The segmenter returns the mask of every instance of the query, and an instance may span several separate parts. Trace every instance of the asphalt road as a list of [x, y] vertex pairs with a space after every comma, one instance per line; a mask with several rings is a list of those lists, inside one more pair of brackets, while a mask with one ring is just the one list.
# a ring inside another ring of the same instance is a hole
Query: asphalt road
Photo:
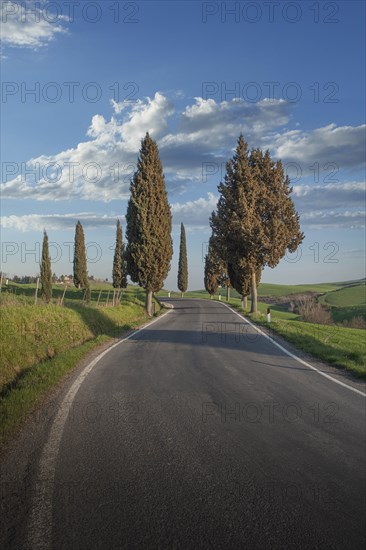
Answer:
[[[86, 550], [101, 549], [343, 549], [364, 549], [365, 542], [365, 397], [320, 375], [284, 353], [223, 305], [216, 302], [184, 299], [171, 301], [175, 309], [105, 354], [87, 374], [80, 371], [69, 380], [41, 428], [40, 423], [28, 437], [27, 449], [19, 447], [15, 461], [19, 460], [18, 475], [27, 491], [18, 489], [17, 502], [3, 507], [3, 548]], [[8, 470], [3, 465], [4, 497], [12, 491]], [[37, 438], [41, 438], [36, 449], [30, 450]]]

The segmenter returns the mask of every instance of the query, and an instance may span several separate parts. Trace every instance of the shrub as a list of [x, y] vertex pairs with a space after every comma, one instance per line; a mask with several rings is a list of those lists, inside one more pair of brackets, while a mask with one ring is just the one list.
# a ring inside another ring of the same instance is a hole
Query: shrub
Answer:
[[332, 317], [330, 311], [323, 306], [313, 298], [310, 296], [304, 296], [298, 300], [296, 306], [301, 317], [303, 321], [319, 324], [323, 324], [328, 325], [333, 324]]
[[361, 316], [356, 316], [352, 318], [353, 319], [343, 321], [343, 326], [344, 326], [348, 328], [362, 329], [366, 329], [366, 319], [365, 319]]

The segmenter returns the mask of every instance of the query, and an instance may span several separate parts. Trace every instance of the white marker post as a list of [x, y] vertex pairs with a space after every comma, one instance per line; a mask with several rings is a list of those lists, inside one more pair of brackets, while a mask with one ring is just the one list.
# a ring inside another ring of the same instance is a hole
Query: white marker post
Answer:
[[271, 314], [269, 306], [267, 309], [267, 322], [270, 323], [271, 321]]

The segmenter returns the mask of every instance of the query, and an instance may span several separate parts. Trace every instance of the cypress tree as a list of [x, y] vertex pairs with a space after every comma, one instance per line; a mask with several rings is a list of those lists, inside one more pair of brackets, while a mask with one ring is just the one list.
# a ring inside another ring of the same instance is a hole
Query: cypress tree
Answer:
[[128, 242], [126, 250], [127, 271], [133, 282], [137, 283], [146, 290], [146, 311], [151, 316], [152, 300], [152, 294], [159, 291], [162, 287], [169, 271], [173, 251], [171, 233], [172, 217], [167, 195], [164, 176], [157, 145], [147, 133], [142, 142], [136, 170], [130, 188], [131, 195], [128, 204], [126, 218], [127, 224], [126, 233]]
[[178, 273], [178, 280], [177, 284], [178, 288], [181, 292], [182, 298], [184, 292], [186, 292], [188, 285], [188, 265], [187, 256], [186, 241], [186, 237], [185, 228], [183, 223], [181, 223], [180, 246], [179, 256]]
[[226, 263], [222, 259], [218, 251], [217, 240], [213, 235], [209, 238], [208, 252], [205, 258], [204, 281], [205, 289], [211, 296], [215, 294], [219, 286], [227, 284], [228, 274], [226, 268]]
[[[235, 289], [242, 297], [242, 306], [243, 310], [247, 310], [247, 298], [250, 292], [251, 288], [251, 281], [252, 279], [250, 266], [249, 265], [245, 258], [233, 258], [231, 262], [228, 265], [228, 272], [230, 279], [232, 285]], [[259, 268], [256, 273], [256, 284], [258, 288], [261, 278], [262, 268]]]
[[232, 286], [242, 297], [242, 308], [245, 310], [247, 306], [247, 296], [249, 295], [250, 287], [250, 269], [247, 262], [245, 258], [233, 258], [231, 262], [228, 263], [228, 272]]
[[116, 237], [116, 241], [113, 264], [112, 281], [113, 279], [113, 287], [117, 289], [126, 288], [127, 286], [126, 264], [125, 257], [125, 246], [123, 242], [123, 234], [121, 224], [119, 219], [117, 220]]
[[88, 277], [87, 272], [87, 266], [86, 253], [84, 233], [83, 228], [79, 220], [76, 225], [74, 248], [73, 278], [74, 283], [77, 289], [81, 288], [87, 291], [86, 297], [88, 301], [88, 296], [90, 292]]
[[249, 161], [257, 190], [256, 211], [257, 225], [259, 229], [255, 235], [246, 235], [251, 238], [257, 248], [256, 261], [252, 262], [251, 288], [252, 302], [251, 312], [257, 312], [257, 284], [258, 271], [266, 265], [272, 268], [276, 267], [287, 251], [294, 252], [304, 239], [304, 235], [301, 231], [299, 217], [291, 197], [292, 189], [289, 178], [285, 176], [281, 160], [273, 161], [268, 150], [264, 153], [259, 149], [252, 149]]
[[[294, 252], [305, 236], [300, 232], [299, 219], [290, 196], [292, 190], [287, 176], [285, 179], [281, 161], [273, 162], [268, 151], [264, 154], [261, 150], [256, 149], [249, 153], [247, 144], [241, 134], [238, 140], [236, 151], [232, 159], [227, 163], [224, 182], [219, 185], [220, 196], [216, 212], [212, 214], [210, 221], [214, 233], [217, 237], [220, 247], [225, 249], [228, 260], [236, 269], [249, 270], [252, 297], [251, 312], [257, 312], [257, 277], [265, 265], [275, 267], [288, 250]], [[235, 276], [243, 280], [244, 273]]]
[[228, 289], [231, 285], [231, 283], [228, 271], [228, 259], [227, 252], [224, 248], [220, 246], [220, 242], [218, 238], [213, 234], [212, 234], [209, 240], [209, 246], [212, 250], [217, 266], [218, 280], [219, 286], [225, 286], [227, 290], [227, 296], [228, 294]]
[[40, 267], [41, 291], [42, 298], [45, 302], [49, 303], [51, 299], [52, 295], [52, 276], [51, 263], [49, 253], [48, 237], [46, 231], [44, 230], [43, 242], [42, 251], [42, 257]]
[[217, 265], [214, 257], [212, 251], [209, 247], [207, 255], [205, 257], [204, 280], [204, 285], [206, 290], [210, 295], [211, 299], [216, 292], [219, 286], [218, 281]]

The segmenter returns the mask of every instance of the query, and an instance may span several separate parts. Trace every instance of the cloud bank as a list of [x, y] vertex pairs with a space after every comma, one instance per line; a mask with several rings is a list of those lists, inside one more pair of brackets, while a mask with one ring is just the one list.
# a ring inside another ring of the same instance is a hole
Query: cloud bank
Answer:
[[[136, 168], [136, 162], [141, 140], [147, 130], [158, 143], [166, 177], [168, 191], [179, 194], [193, 186], [203, 186], [212, 175], [219, 181], [226, 161], [232, 154], [238, 135], [242, 132], [250, 145], [270, 148], [272, 154], [285, 162], [293, 162], [309, 165], [316, 161], [321, 165], [327, 162], [337, 162], [337, 166], [355, 168], [361, 166], [364, 161], [365, 135], [365, 125], [356, 127], [349, 126], [337, 127], [334, 123], [307, 133], [297, 130], [275, 133], [290, 120], [290, 105], [283, 100], [273, 101], [264, 100], [254, 104], [236, 100], [219, 102], [212, 99], [195, 98], [194, 103], [178, 113], [170, 100], [158, 91], [154, 97], [140, 100], [133, 104], [112, 104], [114, 112], [109, 121], [99, 114], [94, 115], [86, 134], [86, 140], [66, 150], [48, 156], [42, 155], [16, 166], [5, 162], [5, 172], [1, 189], [3, 198], [43, 200], [67, 200], [80, 199], [107, 202], [128, 197], [131, 177]], [[29, 170], [33, 170], [35, 174], [29, 176]]]

